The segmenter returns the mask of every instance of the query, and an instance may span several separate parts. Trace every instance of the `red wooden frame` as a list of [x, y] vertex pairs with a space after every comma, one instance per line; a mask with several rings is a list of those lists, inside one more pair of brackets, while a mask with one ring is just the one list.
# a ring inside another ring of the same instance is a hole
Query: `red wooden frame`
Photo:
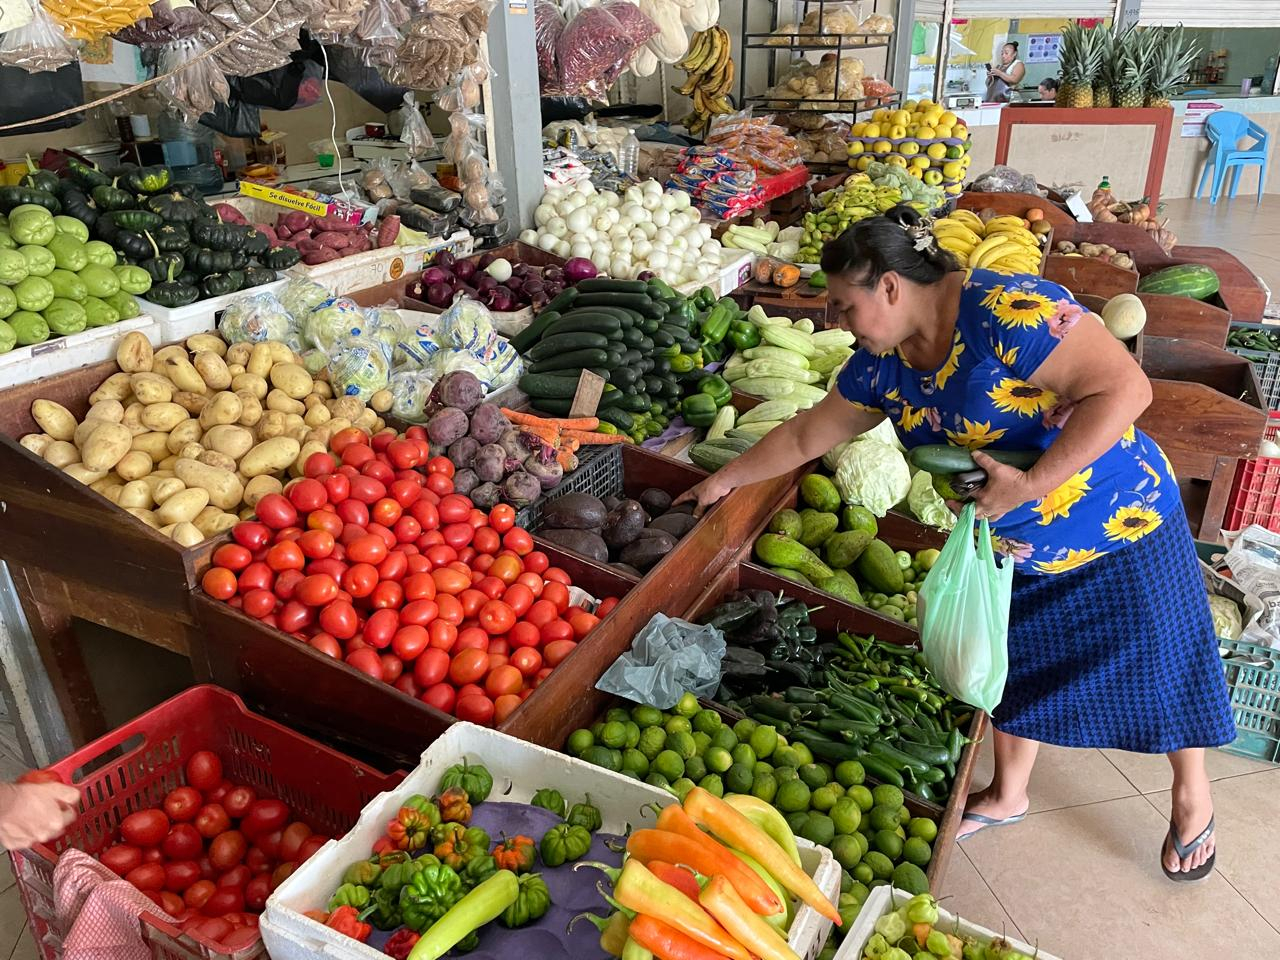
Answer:
[[995, 163], [1000, 164], [1007, 163], [1013, 125], [1108, 125], [1154, 126], [1155, 130], [1144, 193], [1153, 207], [1158, 204], [1171, 133], [1173, 114], [1172, 108], [1102, 108], [1080, 109], [1056, 107], [1019, 107], [1011, 105], [1001, 109]]

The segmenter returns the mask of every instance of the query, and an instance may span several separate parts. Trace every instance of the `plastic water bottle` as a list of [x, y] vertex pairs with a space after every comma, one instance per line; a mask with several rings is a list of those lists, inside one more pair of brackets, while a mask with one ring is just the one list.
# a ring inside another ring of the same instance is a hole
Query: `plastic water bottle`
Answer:
[[620, 172], [627, 176], [634, 177], [637, 173], [639, 157], [639, 143], [633, 132], [629, 131], [620, 145], [618, 159]]

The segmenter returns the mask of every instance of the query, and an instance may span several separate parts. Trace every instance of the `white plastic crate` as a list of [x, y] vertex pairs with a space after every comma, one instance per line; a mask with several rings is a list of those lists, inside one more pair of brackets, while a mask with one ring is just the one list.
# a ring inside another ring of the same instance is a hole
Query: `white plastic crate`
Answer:
[[[864, 946], [873, 934], [876, 921], [910, 899], [912, 895], [888, 886], [882, 886], [873, 890], [865, 902], [854, 923], [835, 955], [835, 960], [862, 960]], [[939, 906], [939, 917], [935, 928], [959, 937], [972, 937], [987, 941], [1003, 937], [1012, 948], [1040, 960], [1059, 960], [1055, 956], [1015, 939], [970, 922], [947, 911]]]
[[[602, 814], [603, 832], [622, 834], [653, 819], [641, 809], [645, 804], [675, 802], [668, 792], [556, 752], [474, 724], [456, 722], [423, 753], [421, 762], [395, 790], [382, 794], [367, 804], [356, 826], [343, 838], [329, 842], [281, 885], [270, 897], [260, 923], [261, 936], [273, 960], [386, 960], [383, 953], [329, 929], [302, 915], [305, 910], [323, 909], [350, 863], [366, 856], [406, 797], [416, 793], [435, 794], [444, 771], [463, 759], [484, 764], [494, 776], [492, 798], [512, 802], [528, 802], [538, 788], [553, 783], [563, 794], [589, 795]], [[797, 910], [789, 936], [790, 946], [805, 960], [812, 960], [825, 944], [833, 924], [803, 903]], [[798, 838], [804, 868], [833, 903], [839, 898], [840, 869], [829, 850]]]
[[155, 318], [147, 314], [142, 315], [107, 326], [86, 329], [80, 333], [53, 338], [43, 343], [20, 347], [0, 356], [0, 389], [6, 388], [69, 371], [80, 367], [114, 358], [117, 342], [126, 334], [137, 331], [145, 334], [154, 346], [163, 342], [160, 325]]
[[265, 284], [248, 288], [218, 297], [200, 300], [182, 307], [168, 308], [143, 299], [142, 306], [159, 322], [161, 342], [168, 343], [184, 339], [195, 334], [215, 331], [220, 314], [233, 302], [247, 296], [279, 290], [286, 284], [286, 280], [281, 279]]
[[381, 248], [312, 266], [300, 263], [288, 269], [285, 274], [312, 280], [325, 286], [339, 295], [344, 295], [394, 281], [421, 272], [426, 264], [439, 252], [448, 250], [458, 257], [470, 255], [475, 242], [466, 230], [458, 230], [448, 238], [434, 239], [425, 244]]
[[710, 287], [718, 297], [726, 296], [735, 290], [750, 278], [753, 260], [751, 252], [726, 247], [721, 249], [721, 268], [717, 274], [705, 282], [691, 281], [673, 288], [687, 296], [691, 296], [704, 285]]

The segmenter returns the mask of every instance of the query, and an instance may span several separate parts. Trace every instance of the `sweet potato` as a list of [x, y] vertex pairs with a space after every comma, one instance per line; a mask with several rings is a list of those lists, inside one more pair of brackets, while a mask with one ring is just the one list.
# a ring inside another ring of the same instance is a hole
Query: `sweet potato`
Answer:
[[328, 247], [337, 250], [342, 250], [350, 246], [353, 234], [341, 233], [334, 231], [324, 231], [317, 234], [314, 239], [318, 243], [322, 246]]
[[398, 237], [401, 225], [400, 218], [394, 214], [383, 218], [377, 229], [375, 244], [379, 249], [392, 245]]
[[214, 208], [222, 222], [244, 225], [248, 224], [247, 218], [235, 207], [227, 203], [217, 203]]
[[356, 253], [364, 252], [372, 248], [373, 245], [369, 235], [363, 231], [358, 231], [347, 236], [351, 237], [349, 246], [343, 252], [344, 255], [350, 255]]
[[295, 246], [304, 254], [311, 253], [323, 249], [322, 245], [310, 236], [301, 236], [301, 237], [292, 238], [296, 240]]
[[321, 218], [315, 218], [313, 224], [318, 231], [330, 231], [342, 233], [350, 233], [355, 231], [359, 228], [359, 224], [336, 217], [323, 217]]
[[291, 232], [295, 233], [306, 229], [312, 225], [313, 218], [309, 215], [300, 211], [288, 211], [280, 214], [277, 221], [277, 227], [287, 227]]
[[303, 254], [303, 261], [305, 265], [317, 265], [341, 258], [340, 252], [330, 247], [319, 247], [310, 252]]

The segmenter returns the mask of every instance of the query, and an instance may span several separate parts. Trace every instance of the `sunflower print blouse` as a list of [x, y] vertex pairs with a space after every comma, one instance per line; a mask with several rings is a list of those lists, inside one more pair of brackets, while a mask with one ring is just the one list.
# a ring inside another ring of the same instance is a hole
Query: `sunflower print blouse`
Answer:
[[[846, 365], [836, 382], [842, 395], [857, 406], [887, 414], [905, 448], [942, 442], [974, 449], [1047, 449], [1071, 414], [1071, 402], [1029, 382], [1038, 368], [1085, 311], [1063, 287], [1038, 277], [972, 270], [964, 283], [952, 350], [940, 368], [927, 374], [911, 368], [898, 351], [878, 356], [859, 349]], [[1020, 574], [1056, 574], [1070, 571], [1143, 537], [1179, 508], [1180, 498], [1171, 467], [1159, 445], [1131, 425], [1114, 447], [1041, 500], [1022, 505], [992, 524], [997, 550], [1015, 559]]]

